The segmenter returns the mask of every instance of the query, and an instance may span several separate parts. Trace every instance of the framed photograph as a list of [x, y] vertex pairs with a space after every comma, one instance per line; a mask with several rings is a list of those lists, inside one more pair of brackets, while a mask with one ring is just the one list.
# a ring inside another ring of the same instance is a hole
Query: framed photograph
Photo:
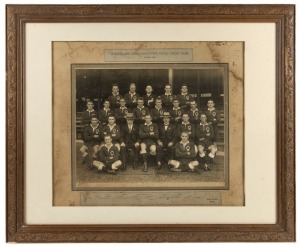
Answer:
[[7, 5], [7, 242], [185, 242], [218, 241], [295, 241], [295, 113], [294, 108], [295, 90], [294, 69], [295, 5], [163, 5]]

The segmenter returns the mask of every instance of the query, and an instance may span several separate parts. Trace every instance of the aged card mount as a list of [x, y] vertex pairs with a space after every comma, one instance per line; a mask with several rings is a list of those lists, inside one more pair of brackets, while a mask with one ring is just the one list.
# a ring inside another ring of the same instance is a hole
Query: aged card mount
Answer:
[[[54, 205], [59, 206], [78, 205], [137, 205], [166, 205], [170, 206], [187, 205], [223, 205], [240, 206], [244, 205], [243, 142], [243, 102], [244, 88], [243, 84], [244, 64], [244, 42], [53, 42], [53, 88], [54, 140], [60, 140], [58, 145], [54, 145], [54, 178]], [[188, 83], [191, 92], [201, 109], [205, 108], [208, 100], [214, 95], [219, 102], [219, 108], [223, 115], [223, 120], [219, 127], [223, 137], [221, 145], [215, 159], [214, 171], [198, 174], [174, 174], [166, 169], [159, 172], [150, 169], [148, 173], [144, 173], [141, 166], [137, 171], [118, 172], [117, 176], [109, 177], [102, 173], [96, 175], [94, 171], [85, 172], [80, 162], [80, 155], [79, 150], [81, 143], [78, 132], [78, 114], [80, 97], [92, 98], [91, 93], [84, 91], [84, 85], [98, 90], [95, 103], [101, 109], [101, 102], [111, 94], [111, 82], [118, 83], [121, 92], [127, 92], [129, 84], [136, 81], [139, 95], [143, 94], [147, 84], [151, 84], [155, 92], [163, 89], [164, 84], [171, 83], [175, 94], [176, 88], [180, 88], [182, 83]], [[148, 77], [141, 79], [140, 73], [149, 73]], [[177, 200], [171, 200], [167, 194], [173, 190], [177, 192], [169, 195]], [[71, 154], [59, 151], [71, 149]], [[72, 112], [65, 108], [72, 104]], [[108, 191], [114, 191], [110, 197]], [[123, 79], [127, 75], [130, 80]], [[106, 75], [111, 71], [112, 75]], [[100, 191], [92, 193], [88, 191]], [[59, 183], [55, 181], [65, 181]]]
[[[14, 242], [154, 242], [245, 241], [295, 241], [295, 116], [294, 103], [295, 97], [294, 60], [295, 52], [294, 42], [295, 32], [295, 6], [291, 5], [205, 5], [135, 6], [131, 5], [123, 6], [94, 6], [16, 5], [7, 6], [7, 136], [7, 241]], [[89, 22], [124, 22], [125, 19], [132, 22], [183, 22], [256, 23], [274, 23], [276, 27], [276, 153], [277, 180], [276, 220], [274, 224], [219, 224], [213, 225], [201, 224], [172, 224], [148, 225], [142, 224], [105, 225], [100, 223], [96, 225], [68, 225], [64, 224], [48, 225], [32, 225], [25, 221], [26, 210], [25, 206], [24, 166], [25, 148], [24, 144], [25, 136], [25, 126], [24, 122], [25, 114], [24, 91], [26, 83], [24, 74], [26, 66], [24, 48], [26, 23], [38, 22], [42, 23]], [[185, 234], [178, 234], [179, 230]]]

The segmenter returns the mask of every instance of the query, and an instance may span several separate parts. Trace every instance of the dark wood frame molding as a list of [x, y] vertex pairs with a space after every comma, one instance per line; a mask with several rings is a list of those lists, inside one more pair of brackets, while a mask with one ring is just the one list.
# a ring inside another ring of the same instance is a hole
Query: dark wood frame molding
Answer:
[[[6, 69], [7, 73], [6, 110], [7, 117], [6, 122], [7, 134], [6, 151], [7, 201], [7, 242], [190, 242], [209, 241], [213, 242], [242, 241], [295, 241], [295, 5], [130, 5], [6, 5]], [[277, 182], [277, 224], [248, 224], [244, 225], [234, 224], [186, 224], [174, 225], [170, 224], [148, 225], [27, 225], [24, 221], [24, 162], [25, 152], [24, 148], [25, 128], [25, 73], [25, 24], [32, 22], [132, 22], [233, 22], [276, 23], [276, 96]]]

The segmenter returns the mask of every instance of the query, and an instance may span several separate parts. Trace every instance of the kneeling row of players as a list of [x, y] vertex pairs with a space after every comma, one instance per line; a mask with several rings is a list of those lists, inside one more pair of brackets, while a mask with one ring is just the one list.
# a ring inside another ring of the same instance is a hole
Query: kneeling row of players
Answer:
[[[91, 120], [91, 125], [86, 127], [84, 131], [84, 143], [80, 150], [83, 156], [82, 163], [89, 163], [90, 167], [95, 167], [100, 171], [106, 171], [114, 175], [118, 169], [122, 166], [122, 171], [126, 170], [126, 165], [128, 158], [128, 153], [131, 153], [134, 159], [132, 168], [137, 169], [141, 157], [144, 171], [148, 171], [147, 155], [149, 155], [156, 159], [157, 170], [161, 169], [163, 152], [166, 151], [166, 156], [169, 167], [172, 171], [198, 171], [198, 165], [205, 170], [211, 170], [213, 166], [213, 160], [216, 154], [217, 148], [213, 143], [214, 135], [212, 126], [206, 122], [206, 116], [202, 114], [200, 124], [193, 128], [195, 137], [191, 138], [192, 128], [189, 128], [190, 124], [186, 123], [184, 128], [180, 128], [179, 140], [175, 137], [179, 127], [170, 124], [170, 116], [166, 113], [163, 118], [164, 124], [158, 127], [157, 124], [153, 123], [150, 115], [146, 115], [144, 124], [137, 125], [133, 123], [133, 116], [127, 116], [127, 123], [121, 128], [115, 124], [115, 116], [109, 116], [107, 126], [102, 127], [97, 118], [93, 117]], [[92, 159], [88, 162], [90, 156], [89, 153], [92, 153]]]

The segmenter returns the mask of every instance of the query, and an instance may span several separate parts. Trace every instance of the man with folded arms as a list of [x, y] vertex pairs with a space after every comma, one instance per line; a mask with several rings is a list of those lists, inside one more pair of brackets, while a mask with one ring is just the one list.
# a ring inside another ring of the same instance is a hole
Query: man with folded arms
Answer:
[[121, 160], [119, 160], [119, 149], [114, 145], [113, 145], [111, 136], [107, 135], [104, 138], [105, 145], [102, 146], [99, 151], [97, 159], [93, 161], [93, 165], [99, 170], [97, 171], [105, 171], [111, 174], [115, 174], [118, 169], [122, 164]]

